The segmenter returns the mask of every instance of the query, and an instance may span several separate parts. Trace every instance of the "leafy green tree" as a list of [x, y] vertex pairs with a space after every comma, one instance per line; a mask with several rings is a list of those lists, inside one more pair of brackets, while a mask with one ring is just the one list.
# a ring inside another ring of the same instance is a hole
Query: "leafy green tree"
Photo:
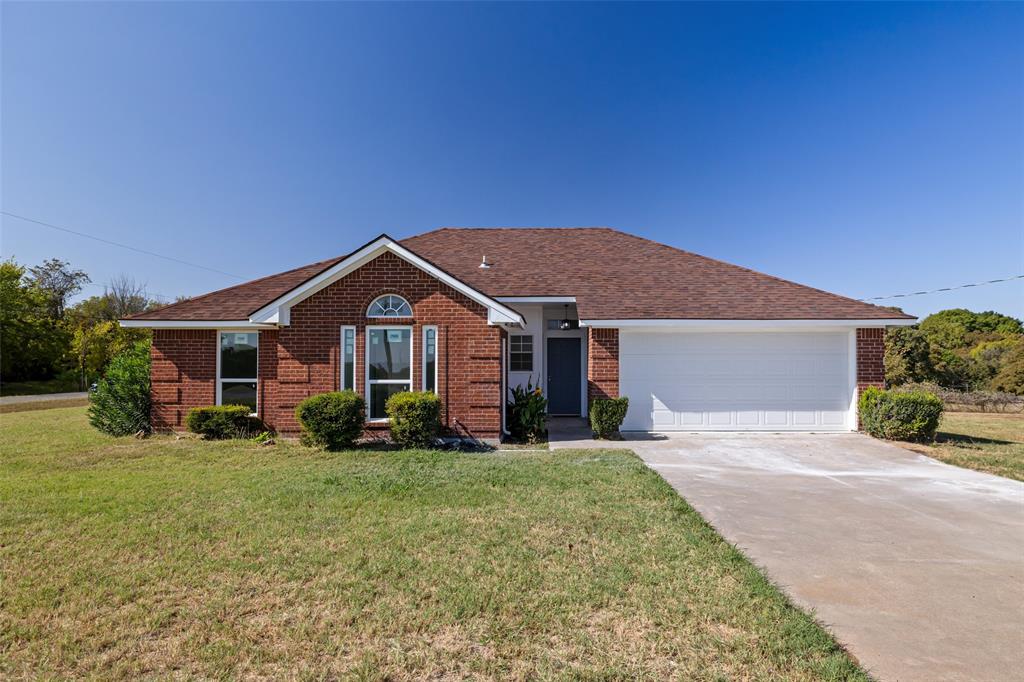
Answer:
[[886, 331], [884, 359], [886, 384], [890, 386], [896, 386], [907, 383], [932, 380], [934, 373], [930, 356], [930, 346], [924, 333], [916, 327], [894, 327]]
[[966, 390], [977, 390], [987, 388], [994, 376], [1000, 372], [1008, 353], [1024, 335], [1020, 320], [992, 311], [977, 313], [964, 309], [949, 309], [929, 316], [920, 322], [919, 329], [927, 341], [929, 350], [930, 377], [920, 376], [916, 380], [930, 379], [943, 386]]
[[964, 309], [949, 309], [931, 315], [922, 320], [918, 327], [933, 341], [946, 348], [962, 347], [966, 338], [970, 332], [1016, 335], [1024, 333], [1020, 320], [992, 311], [977, 313]]
[[45, 261], [40, 265], [30, 268], [26, 280], [29, 285], [44, 294], [48, 303], [50, 317], [55, 320], [62, 319], [69, 299], [81, 290], [84, 284], [92, 281], [84, 271], [72, 269], [69, 263], [60, 259], [53, 258]]
[[1018, 342], [1016, 346], [1007, 353], [999, 370], [990, 382], [990, 389], [997, 391], [1002, 391], [1019, 395], [1024, 395], [1024, 342]]
[[74, 330], [70, 351], [74, 358], [83, 385], [88, 385], [89, 381], [101, 374], [113, 358], [138, 342], [149, 338], [146, 330], [122, 328], [116, 320], [106, 320], [89, 325], [78, 326]]
[[67, 345], [67, 335], [61, 327], [58, 320], [50, 315], [50, 299], [46, 293], [28, 282], [24, 268], [11, 259], [0, 263], [0, 376], [6, 381], [15, 381], [29, 379], [46, 379], [52, 377], [57, 370]]
[[1008, 336], [1001, 339], [980, 341], [968, 351], [968, 358], [976, 365], [979, 375], [984, 376], [985, 380], [989, 380], [998, 374], [1011, 353], [1019, 346], [1024, 344], [1024, 335]]

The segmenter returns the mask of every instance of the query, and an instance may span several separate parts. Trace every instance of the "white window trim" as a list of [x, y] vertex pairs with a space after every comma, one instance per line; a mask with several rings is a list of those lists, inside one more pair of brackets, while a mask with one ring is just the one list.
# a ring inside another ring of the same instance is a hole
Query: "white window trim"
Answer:
[[[259, 384], [259, 355], [260, 335], [258, 331], [242, 328], [244, 329], [218, 329], [215, 342], [216, 344], [216, 370], [215, 393], [216, 393], [215, 404], [219, 406], [222, 405], [222, 385], [225, 381], [233, 383], [238, 382], [252, 382], [256, 383], [256, 410], [249, 415], [252, 416], [258, 416], [260, 407]], [[256, 334], [257, 364], [256, 378], [228, 378], [226, 379], [221, 377], [221, 345], [222, 335], [226, 333], [252, 333]]]
[[389, 418], [385, 417], [371, 418], [372, 405], [371, 400], [371, 380], [369, 376], [369, 342], [371, 330], [401, 330], [410, 332], [410, 368], [408, 380], [397, 380], [393, 379], [381, 380], [372, 380], [372, 384], [387, 384], [408, 385], [411, 392], [414, 388], [413, 383], [414, 359], [415, 355], [413, 338], [414, 328], [410, 323], [405, 325], [367, 325], [364, 329], [364, 390], [367, 409], [367, 423], [389, 423]]
[[[368, 306], [365, 317], [377, 319], [407, 319], [413, 317], [412, 306], [406, 298], [398, 294], [388, 293], [376, 297]], [[384, 297], [398, 298], [410, 311], [408, 315], [391, 315], [381, 314], [373, 312], [373, 308], [378, 301]]]
[[[509, 371], [517, 373], [528, 373], [532, 374], [536, 369], [536, 339], [533, 334], [527, 333], [525, 334], [509, 334], [508, 345], [508, 363]], [[523, 352], [521, 351], [513, 351], [512, 340], [516, 337], [529, 337], [531, 340], [531, 348], [530, 352], [531, 362], [531, 370], [526, 370], [512, 369], [513, 364], [512, 359], [513, 352]]]
[[421, 378], [421, 389], [426, 391], [427, 379], [427, 356], [426, 352], [427, 346], [427, 337], [428, 331], [434, 331], [434, 384], [433, 393], [439, 394], [438, 376], [439, 372], [439, 344], [438, 327], [433, 325], [428, 325], [423, 327], [422, 336], [422, 354], [423, 356]]
[[[355, 390], [355, 381], [357, 369], [357, 364], [356, 359], [357, 355], [356, 350], [356, 327], [350, 325], [340, 326], [339, 365], [339, 384], [340, 390]], [[352, 386], [345, 387], [345, 335], [347, 331], [351, 331], [353, 336], [353, 367]]]

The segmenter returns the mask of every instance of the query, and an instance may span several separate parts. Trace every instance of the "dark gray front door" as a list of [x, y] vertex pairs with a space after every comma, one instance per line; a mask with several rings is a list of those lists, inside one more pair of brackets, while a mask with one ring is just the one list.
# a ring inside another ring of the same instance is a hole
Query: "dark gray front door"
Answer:
[[547, 359], [548, 375], [547, 390], [549, 403], [548, 412], [553, 415], [579, 415], [581, 406], [581, 340], [577, 338], [556, 338], [547, 339]]

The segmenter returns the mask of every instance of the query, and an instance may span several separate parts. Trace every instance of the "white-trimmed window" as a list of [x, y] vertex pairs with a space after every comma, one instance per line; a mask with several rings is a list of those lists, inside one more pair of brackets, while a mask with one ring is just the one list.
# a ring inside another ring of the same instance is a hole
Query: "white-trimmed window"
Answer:
[[343, 326], [341, 329], [341, 341], [340, 346], [341, 350], [340, 365], [340, 390], [355, 390], [355, 386], [354, 377], [356, 369], [355, 352], [355, 327], [351, 326]]
[[216, 402], [220, 405], [246, 405], [254, 415], [257, 411], [258, 353], [258, 332], [243, 332], [219, 331], [217, 366], [217, 389]]
[[438, 372], [438, 356], [437, 345], [438, 331], [436, 326], [425, 326], [423, 330], [423, 390], [436, 393], [438, 392], [437, 380]]
[[396, 393], [412, 390], [412, 336], [413, 330], [412, 326], [396, 327], [371, 327], [365, 329], [366, 385], [368, 416], [369, 420], [381, 420], [386, 419], [385, 405], [387, 398]]
[[517, 372], [533, 372], [533, 339], [532, 335], [512, 335], [510, 338], [510, 371]]
[[372, 302], [367, 311], [367, 317], [412, 317], [412, 310], [409, 304], [403, 297], [392, 294], [388, 294], [379, 297]]

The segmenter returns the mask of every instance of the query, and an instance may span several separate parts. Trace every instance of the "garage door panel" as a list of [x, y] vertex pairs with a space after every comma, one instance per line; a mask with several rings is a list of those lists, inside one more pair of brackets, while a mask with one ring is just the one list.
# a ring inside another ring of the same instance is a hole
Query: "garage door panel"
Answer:
[[769, 429], [776, 430], [845, 430], [849, 423], [850, 386], [849, 367], [849, 336], [845, 333], [661, 333], [623, 331], [620, 336], [620, 392], [630, 398], [630, 406], [623, 428], [635, 430]]

